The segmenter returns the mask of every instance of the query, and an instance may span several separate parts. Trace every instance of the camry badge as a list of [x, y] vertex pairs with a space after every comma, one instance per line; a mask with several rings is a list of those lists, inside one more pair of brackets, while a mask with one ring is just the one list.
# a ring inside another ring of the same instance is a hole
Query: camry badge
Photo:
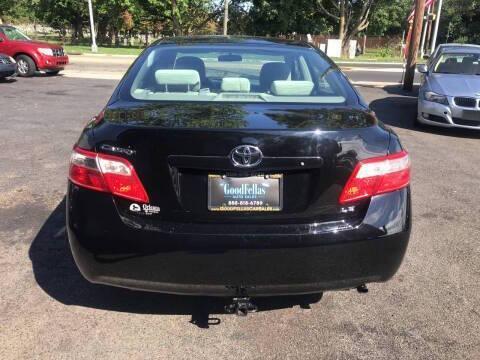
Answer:
[[253, 167], [259, 165], [263, 159], [263, 155], [261, 151], [258, 147], [250, 145], [241, 145], [236, 147], [232, 150], [230, 154], [230, 158], [234, 166], [238, 167], [247, 168]]

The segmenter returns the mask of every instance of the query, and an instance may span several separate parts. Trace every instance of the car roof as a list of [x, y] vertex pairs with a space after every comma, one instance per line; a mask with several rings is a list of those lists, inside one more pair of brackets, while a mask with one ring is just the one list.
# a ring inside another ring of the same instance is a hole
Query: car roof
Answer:
[[480, 47], [457, 47], [450, 49], [444, 49], [446, 50], [442, 51], [442, 54], [460, 54], [469, 53], [476, 54], [480, 54]]
[[469, 48], [467, 49], [476, 48], [480, 49], [480, 45], [473, 44], [469, 44], [451, 43], [447, 43], [443, 44], [440, 44], [439, 47], [443, 52], [444, 48], [445, 50], [449, 48], [457, 48], [462, 49]]
[[151, 46], [166, 45], [205, 45], [210, 44], [214, 45], [219, 44], [233, 44], [251, 46], [294, 46], [306, 48], [313, 48], [313, 46], [308, 43], [303, 41], [274, 38], [247, 36], [233, 36], [211, 35], [209, 36], [197, 36], [175, 37], [170, 37], [161, 39], [154, 42]]

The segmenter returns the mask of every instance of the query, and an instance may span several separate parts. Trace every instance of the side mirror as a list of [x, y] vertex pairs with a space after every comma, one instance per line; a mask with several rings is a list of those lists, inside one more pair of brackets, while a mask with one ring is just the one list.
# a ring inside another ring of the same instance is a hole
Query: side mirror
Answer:
[[426, 74], [428, 73], [428, 67], [424, 64], [421, 64], [417, 65], [417, 70], [419, 73]]

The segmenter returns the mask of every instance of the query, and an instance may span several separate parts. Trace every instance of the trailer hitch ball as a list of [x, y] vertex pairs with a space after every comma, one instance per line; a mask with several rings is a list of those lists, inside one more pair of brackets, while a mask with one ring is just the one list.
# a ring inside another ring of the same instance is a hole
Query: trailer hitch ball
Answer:
[[249, 314], [247, 313], [252, 313], [258, 311], [258, 307], [253, 303], [252, 303], [250, 298], [248, 297], [234, 297], [232, 303], [230, 304], [225, 306], [225, 311], [230, 314], [235, 314], [238, 316], [246, 316]]
[[357, 287], [357, 291], [360, 293], [368, 293], [368, 288], [366, 284], [363, 284]]

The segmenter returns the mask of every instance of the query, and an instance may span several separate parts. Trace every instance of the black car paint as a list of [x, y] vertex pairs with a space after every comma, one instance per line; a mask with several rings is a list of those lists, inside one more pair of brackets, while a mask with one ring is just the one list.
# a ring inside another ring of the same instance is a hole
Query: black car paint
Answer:
[[[239, 288], [246, 288], [251, 296], [314, 292], [355, 287], [364, 283], [387, 280], [397, 271], [407, 247], [411, 225], [409, 188], [378, 196], [347, 206], [338, 204], [339, 194], [358, 161], [400, 151], [402, 147], [396, 135], [382, 125], [361, 101], [347, 107], [308, 104], [188, 103], [150, 103], [121, 101], [118, 97], [121, 82], [102, 115], [84, 130], [77, 144], [84, 149], [109, 153], [101, 146], [106, 145], [133, 150], [129, 155], [123, 154], [134, 166], [150, 197], [150, 204], [160, 208], [158, 215], [129, 212], [131, 201], [87, 190], [70, 183], [67, 198], [67, 227], [73, 254], [82, 273], [90, 281], [137, 289], [183, 294], [234, 296]], [[207, 174], [242, 175], [284, 173], [284, 209], [277, 213], [213, 213], [207, 210], [206, 188]], [[231, 149], [242, 144], [259, 145], [266, 158], [257, 168], [246, 170], [235, 168], [228, 159]]]
[[171, 224], [166, 224], [164, 229], [141, 230], [119, 218], [110, 195], [89, 191], [70, 184], [68, 195], [68, 233], [74, 257], [83, 275], [92, 282], [145, 290], [178, 294], [199, 295], [236, 296], [240, 287], [244, 289], [252, 296], [312, 293], [321, 291], [353, 288], [368, 282], [386, 281], [394, 275], [400, 265], [406, 250], [411, 226], [409, 188], [374, 197], [364, 218], [360, 223], [343, 221], [339, 224], [317, 223], [297, 225], [252, 225], [247, 228], [226, 223], [198, 226]]
[[4, 54], [0, 54], [0, 79], [8, 77], [15, 76], [17, 72], [17, 66], [15, 62], [11, 62], [10, 58]]

